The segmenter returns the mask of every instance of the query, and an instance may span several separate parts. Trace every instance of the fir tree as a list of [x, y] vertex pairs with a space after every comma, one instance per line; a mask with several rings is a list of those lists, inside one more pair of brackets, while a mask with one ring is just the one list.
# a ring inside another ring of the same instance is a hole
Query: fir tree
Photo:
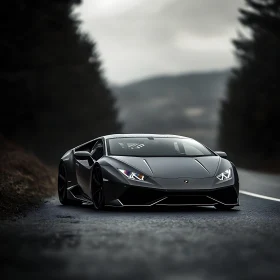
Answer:
[[117, 121], [117, 113], [115, 109], [115, 101], [103, 75], [101, 67], [101, 62], [97, 54], [95, 42], [87, 35], [80, 31], [80, 22], [73, 14], [73, 5], [80, 4], [80, 0], [15, 0], [8, 2], [1, 11], [12, 16], [1, 16], [2, 41], [0, 45], [0, 51], [5, 57], [0, 66], [1, 96], [1, 133], [32, 151], [47, 161], [56, 161], [67, 149], [100, 135], [107, 134], [120, 131], [120, 125]]
[[240, 165], [259, 168], [259, 165], [269, 160], [272, 162], [280, 156], [280, 150], [278, 149], [280, 142], [280, 135], [278, 131], [280, 116], [280, 15], [280, 1], [276, 0], [246, 0], [247, 7], [240, 10], [240, 23], [251, 31], [249, 36], [240, 35], [239, 38], [233, 41], [239, 65], [234, 69], [228, 82], [227, 97], [222, 103], [220, 123], [220, 146], [229, 153], [230, 157]]

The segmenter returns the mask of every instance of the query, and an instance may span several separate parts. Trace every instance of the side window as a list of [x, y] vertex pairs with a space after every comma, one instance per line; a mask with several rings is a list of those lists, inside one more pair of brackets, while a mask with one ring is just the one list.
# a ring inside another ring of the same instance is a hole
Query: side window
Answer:
[[93, 141], [90, 141], [86, 143], [81, 145], [77, 148], [76, 147], [76, 151], [86, 151], [91, 152], [92, 148], [96, 143], [98, 141], [94, 140], [91, 140]]
[[102, 140], [98, 140], [93, 147], [91, 151], [92, 158], [95, 160], [99, 160], [104, 154], [104, 149]]

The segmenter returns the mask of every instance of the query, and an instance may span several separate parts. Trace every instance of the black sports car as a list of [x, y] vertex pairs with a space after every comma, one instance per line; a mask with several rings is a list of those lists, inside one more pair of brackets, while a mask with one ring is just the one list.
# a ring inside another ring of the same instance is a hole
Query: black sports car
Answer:
[[239, 181], [236, 167], [226, 159], [227, 155], [223, 152], [214, 152], [205, 146], [191, 138], [173, 135], [143, 134], [117, 134], [103, 136], [88, 142], [70, 150], [63, 155], [59, 164], [58, 187], [59, 200], [63, 204], [92, 204], [95, 209], [101, 209], [105, 206], [123, 207], [128, 206], [150, 206], [157, 205], [180, 206], [184, 205], [197, 206], [214, 206], [218, 209], [230, 209], [239, 204]]

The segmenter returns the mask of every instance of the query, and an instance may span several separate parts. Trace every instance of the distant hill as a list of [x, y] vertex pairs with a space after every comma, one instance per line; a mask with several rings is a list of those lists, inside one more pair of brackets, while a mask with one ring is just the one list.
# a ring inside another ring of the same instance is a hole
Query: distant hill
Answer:
[[124, 124], [123, 130], [127, 133], [167, 133], [178, 134], [193, 137], [215, 149], [216, 143], [218, 116], [218, 112], [221, 98], [224, 98], [226, 82], [230, 73], [229, 69], [224, 71], [216, 71], [204, 73], [197, 73], [181, 75], [155, 77], [135, 82], [122, 86], [114, 86], [113, 91], [117, 99], [117, 106], [119, 109], [119, 118]]

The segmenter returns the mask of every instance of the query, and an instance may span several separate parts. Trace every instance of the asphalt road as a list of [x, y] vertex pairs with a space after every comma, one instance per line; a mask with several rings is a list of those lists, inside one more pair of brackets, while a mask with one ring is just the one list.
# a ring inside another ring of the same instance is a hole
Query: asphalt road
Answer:
[[[240, 198], [241, 206], [231, 211], [225, 212], [209, 207], [191, 208], [131, 209], [96, 212], [88, 207], [71, 207], [61, 206], [56, 198], [49, 200], [37, 211], [32, 212], [22, 219], [10, 222], [0, 222], [0, 271], [1, 279], [84, 279], [164, 279], [168, 280], [193, 279], [280, 279], [280, 202], [257, 198], [241, 194]], [[271, 176], [240, 171], [241, 189], [259, 194], [280, 198], [280, 176]]]

